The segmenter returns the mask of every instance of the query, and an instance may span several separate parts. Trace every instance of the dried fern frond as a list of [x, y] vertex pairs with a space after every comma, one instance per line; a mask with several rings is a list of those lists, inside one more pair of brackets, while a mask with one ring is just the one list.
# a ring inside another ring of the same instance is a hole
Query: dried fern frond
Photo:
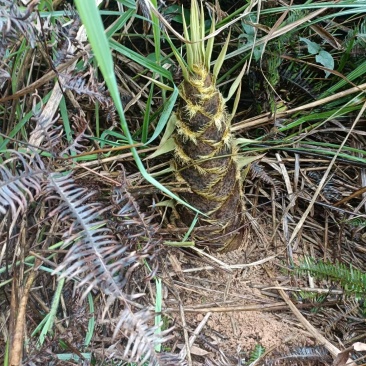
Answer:
[[253, 162], [250, 166], [250, 171], [252, 178], [258, 178], [263, 181], [269, 184], [273, 187], [276, 194], [277, 195], [279, 195], [279, 191], [278, 186], [279, 188], [279, 182], [269, 176], [261, 165], [255, 162]]
[[34, 17], [32, 13], [32, 5], [28, 8], [26, 13], [23, 13], [13, 1], [9, 0], [0, 0], [0, 59], [3, 59], [6, 49], [10, 42], [17, 41], [19, 40], [19, 34], [21, 34], [28, 39], [32, 47], [34, 47], [36, 43], [36, 30], [32, 22]]
[[[6, 214], [9, 209], [11, 210], [13, 220], [15, 220], [20, 208], [20, 212], [25, 212], [30, 202], [34, 201], [35, 197], [42, 192], [42, 185], [45, 181], [45, 176], [46, 170], [40, 157], [36, 152], [31, 156], [27, 154], [9, 150], [6, 154], [11, 156], [0, 164], [0, 214]], [[5, 153], [2, 157], [4, 159]]]
[[62, 156], [65, 154], [70, 155], [75, 154], [79, 154], [86, 149], [85, 145], [91, 136], [86, 133], [87, 127], [88, 127], [88, 123], [82, 113], [72, 115], [73, 129], [74, 134], [73, 138], [73, 142], [62, 151], [59, 155]]
[[114, 344], [109, 347], [102, 350], [96, 350], [95, 356], [100, 356], [108, 362], [114, 362], [118, 363], [122, 361], [137, 365], [168, 366], [186, 366], [185, 362], [180, 355], [162, 351], [161, 353], [157, 351], [158, 346], [172, 338], [171, 332], [173, 328], [170, 328], [163, 331], [160, 328], [161, 324], [157, 325], [153, 325], [155, 316], [153, 312], [146, 310], [141, 310], [137, 312], [133, 312], [129, 303], [125, 302], [125, 306], [116, 320], [112, 319], [107, 321], [109, 325], [113, 328], [113, 336]]
[[11, 70], [11, 66], [6, 65], [6, 52], [11, 49], [13, 44], [18, 41], [22, 34], [28, 41], [33, 49], [36, 44], [37, 39], [36, 35], [37, 31], [33, 24], [34, 22], [34, 17], [32, 13], [33, 9], [37, 2], [32, 2], [25, 13], [20, 10], [15, 1], [9, 0], [0, 0], [0, 92], [6, 81], [11, 79], [9, 71]]
[[62, 74], [63, 87], [73, 91], [77, 94], [82, 97], [87, 97], [93, 104], [97, 101], [106, 107], [113, 105], [112, 99], [108, 94], [103, 83], [96, 81], [93, 75], [93, 71], [82, 74], [80, 73], [76, 75]]
[[155, 347], [160, 344], [165, 342], [171, 338], [169, 335], [172, 329], [169, 329], [157, 334], [158, 326], [151, 326], [151, 323], [153, 323], [154, 315], [148, 311], [144, 310], [134, 313], [127, 307], [123, 311], [116, 326], [114, 334], [115, 339], [120, 332], [128, 339], [127, 344], [116, 350], [113, 355], [114, 359], [118, 359], [130, 362], [134, 362], [141, 365], [148, 361], [148, 365], [155, 366], [159, 365], [162, 366], [176, 365], [183, 366], [185, 362], [177, 355], [166, 353], [160, 353], [156, 352]]
[[[60, 115], [58, 114], [53, 117], [48, 114], [44, 113], [44, 107], [42, 99], [37, 93], [32, 95], [33, 100], [32, 101], [33, 105], [32, 110], [33, 114], [32, 121], [36, 122], [36, 127], [31, 133], [30, 137], [30, 141], [42, 141], [42, 148], [46, 150], [52, 154], [56, 153], [57, 147], [61, 142], [61, 137], [63, 134], [63, 125], [55, 125], [59, 119]], [[37, 107], [37, 104], [38, 100], [41, 106]]]
[[305, 68], [301, 70], [292, 70], [292, 65], [291, 65], [285, 69], [280, 69], [279, 72], [282, 79], [288, 84], [292, 85], [292, 87], [297, 89], [297, 90], [306, 94], [315, 100], [317, 99], [318, 95], [313, 89], [313, 86], [306, 80], [311, 80], [315, 77], [313, 75], [309, 75], [309, 72]]
[[[333, 179], [329, 179], [327, 183], [323, 186], [322, 195], [326, 199], [331, 202], [336, 202], [342, 199], [342, 193], [335, 187], [333, 183]], [[323, 176], [316, 171], [309, 171], [307, 174], [311, 179], [314, 183], [314, 187], [312, 188], [316, 189], [320, 182]]]
[[160, 241], [160, 236], [157, 235], [159, 229], [159, 225], [153, 222], [154, 216], [152, 215], [148, 215], [141, 210], [136, 198], [129, 192], [126, 182], [126, 178], [124, 178], [121, 186], [115, 189], [112, 199], [116, 209], [113, 215], [116, 221], [116, 227], [117, 231], [122, 233], [130, 239], [133, 238], [139, 238], [140, 243], [146, 243], [147, 246], [152, 244], [156, 246]]
[[78, 186], [70, 176], [54, 173], [49, 176], [48, 188], [50, 192], [49, 198], [55, 198], [61, 201], [59, 205], [51, 214], [58, 214], [61, 220], [72, 221], [69, 232], [65, 237], [65, 246], [72, 242], [72, 246], [62, 263], [57, 267], [54, 273], [61, 272], [61, 277], [81, 277], [79, 287], [88, 283], [88, 287], [83, 294], [84, 298], [91, 289], [97, 286], [101, 287], [106, 294], [115, 297], [126, 297], [122, 290], [125, 284], [124, 274], [127, 268], [138, 261], [139, 256], [134, 252], [128, 253], [126, 243], [119, 243], [111, 231], [105, 226], [107, 222], [100, 217], [105, 209], [100, 203], [88, 203], [88, 200], [94, 193]]
[[[77, 40], [77, 32], [79, 31], [81, 24], [81, 20], [76, 11], [71, 5], [67, 5], [66, 9], [69, 15], [68, 17], [70, 21], [63, 19], [61, 22], [61, 19], [57, 19], [57, 25], [55, 31], [52, 38], [55, 38], [59, 40], [57, 49], [55, 50], [54, 65], [57, 66], [62, 63], [66, 61], [68, 57], [72, 56], [72, 52], [70, 52], [72, 44], [77, 43], [76, 47], [83, 47]], [[65, 22], [69, 24], [65, 27]]]
[[223, 352], [221, 349], [219, 352], [219, 356], [217, 355], [214, 360], [212, 357], [207, 357], [204, 362], [204, 366], [236, 366], [242, 363], [240, 359], [230, 360], [228, 358]]
[[326, 348], [322, 346], [316, 346], [314, 347], [297, 347], [283, 353], [278, 351], [274, 354], [266, 358], [264, 365], [268, 366], [283, 365], [315, 365], [326, 365], [332, 362], [332, 358]]

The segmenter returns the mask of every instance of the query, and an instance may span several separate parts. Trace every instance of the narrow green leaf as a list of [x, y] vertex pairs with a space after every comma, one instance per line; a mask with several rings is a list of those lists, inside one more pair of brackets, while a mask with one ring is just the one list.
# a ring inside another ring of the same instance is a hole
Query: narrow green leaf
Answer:
[[147, 145], [154, 141], [161, 133], [170, 118], [178, 96], [178, 90], [174, 85], [174, 91], [173, 93], [167, 101], [164, 107], [164, 109], [159, 120], [152, 137], [146, 142], [146, 146]]
[[234, 101], [233, 108], [231, 113], [230, 118], [233, 119], [236, 113], [237, 108], [240, 100], [241, 92], [241, 87], [242, 83], [240, 82], [237, 89], [236, 95]]
[[146, 143], [148, 137], [148, 133], [150, 122], [150, 118], [151, 106], [152, 100], [154, 96], [154, 84], [151, 84], [150, 86], [150, 90], [146, 105], [146, 108], [144, 114], [144, 118], [142, 128], [142, 132], [141, 141], [142, 143]]
[[[122, 104], [114, 71], [114, 66], [112, 56], [101, 18], [97, 7], [94, 0], [75, 0], [76, 5], [81, 19], [87, 31], [88, 38], [103, 76], [120, 118], [121, 127], [126, 136], [127, 140], [131, 145], [134, 143], [125, 118]], [[164, 193], [196, 212], [203, 214], [195, 208], [184, 201], [176, 195], [171, 192], [164, 186], [153, 178], [146, 170], [135, 147], [130, 149], [138, 168], [142, 175], [146, 180]], [[162, 72], [167, 74], [166, 76], [169, 80], [172, 76], [164, 69], [148, 61], [149, 60], [138, 55], [141, 62], [151, 65], [155, 72]], [[126, 52], [128, 49], [114, 41], [109, 42], [115, 47]]]
[[111, 37], [123, 27], [131, 18], [134, 14], [135, 13], [135, 9], [128, 9], [110, 26], [108, 28], [106, 31], [106, 35], [108, 39]]
[[192, 66], [196, 64], [199, 64], [199, 59], [200, 53], [199, 46], [197, 42], [198, 41], [200, 37], [199, 22], [199, 16], [198, 5], [196, 0], [192, 0], [191, 3], [190, 25], [190, 39], [192, 43], [191, 45], [192, 51], [192, 64], [189, 66]]
[[[66, 104], [65, 97], [63, 96], [60, 101], [60, 102], [59, 106], [62, 119], [65, 133], [67, 141], [71, 144], [73, 140], [72, 133], [71, 125], [70, 124], [69, 115]], [[73, 154], [76, 154], [74, 151]]]
[[237, 91], [239, 86], [241, 83], [242, 79], [247, 67], [247, 63], [246, 61], [241, 71], [237, 77], [236, 78], [234, 82], [231, 86], [229, 90], [228, 96], [225, 98], [225, 102], [226, 102], [231, 99], [232, 95]]
[[[160, 334], [162, 330], [161, 327], [162, 319], [161, 315], [162, 309], [162, 283], [161, 279], [156, 277], [155, 279], [156, 289], [155, 310], [156, 315], [155, 316], [155, 326], [157, 327], [156, 334]], [[161, 343], [158, 343], [155, 347], [155, 351], [157, 352], [161, 352]]]
[[[155, 53], [157, 62], [160, 64], [158, 60], [160, 60], [161, 55], [160, 52], [160, 25], [159, 20], [155, 13], [152, 10], [150, 14], [153, 25], [153, 33], [155, 49]], [[157, 0], [150, 0], [152, 5], [156, 10], [158, 7]]]
[[155, 158], [166, 153], [173, 151], [175, 147], [175, 142], [173, 138], [169, 138], [164, 144], [159, 145], [158, 149], [146, 159], [150, 159]]
[[145, 75], [140, 75], [143, 77], [149, 80], [160, 88], [167, 91], [174, 91], [174, 88], [170, 87], [167, 85], [155, 79], [149, 77]]
[[[141, 65], [147, 69], [152, 71], [172, 81], [172, 77], [169, 71], [158, 65], [153, 61], [148, 58], [141, 55], [134, 51], [119, 43], [112, 38], [109, 42], [110, 47], [120, 53]], [[90, 0], [85, 0], [88, 1]]]
[[241, 169], [245, 166], [253, 162], [254, 161], [262, 159], [265, 155], [266, 154], [262, 154], [260, 155], [252, 156], [238, 157], [238, 165], [239, 169]]
[[342, 79], [334, 85], [332, 86], [324, 92], [319, 96], [319, 100], [329, 95], [331, 95], [344, 86], [348, 84], [348, 80], [352, 81], [359, 77], [363, 76], [366, 72], [366, 60], [361, 64], [357, 67], [357, 68], [353, 70], [347, 75], [346, 76], [347, 80], [344, 79]]
[[188, 230], [185, 234], [183, 238], [182, 242], [187, 242], [188, 239], [191, 234], [197, 223], [199, 218], [197, 214], [196, 214]]
[[[212, 53], [214, 42], [214, 38], [212, 35], [212, 37], [208, 39], [206, 46], [205, 55], [205, 66], [208, 72], [210, 69], [210, 65], [211, 61]], [[213, 18], [211, 19], [211, 23], [210, 34], [212, 34], [215, 30], [215, 19]]]
[[[182, 7], [183, 27], [183, 33], [185, 38], [188, 43], [186, 45], [187, 59], [187, 63], [188, 67], [187, 71], [190, 71], [193, 65], [194, 60], [193, 57], [194, 50], [193, 49], [193, 44], [189, 42], [191, 41], [190, 36], [187, 25], [184, 12]], [[187, 74], [187, 79], [188, 77], [188, 72]], [[178, 58], [178, 62], [180, 63], [179, 60]], [[173, 51], [174, 53], [174, 48]]]
[[60, 300], [61, 295], [65, 281], [65, 278], [63, 278], [58, 281], [57, 286], [52, 302], [51, 306], [50, 311], [47, 315], [46, 319], [47, 319], [41, 331], [37, 344], [39, 347], [42, 346], [47, 335], [51, 332], [55, 317], [59, 306]]
[[200, 31], [199, 36], [201, 40], [199, 43], [200, 47], [201, 61], [203, 67], [205, 64], [205, 41], [203, 41], [203, 39], [205, 36], [205, 20], [204, 15], [203, 4], [201, 1], [200, 6], [201, 4], [200, 15]]
[[230, 39], [231, 31], [230, 31], [227, 38], [223, 48], [222, 49], [216, 61], [214, 66], [213, 73], [215, 80], [217, 79], [219, 73], [223, 63], [224, 62], [228, 47], [228, 46]]
[[[175, 57], [178, 62], [183, 74], [184, 79], [188, 79], [189, 75], [189, 71], [188, 73], [189, 68], [186, 62], [174, 45], [171, 40], [168, 34], [166, 34], [166, 38], [172, 50]], [[188, 47], [187, 49], [187, 56], [188, 54]]]
[[89, 308], [89, 313], [90, 317], [88, 323], [88, 329], [85, 338], [84, 345], [87, 346], [89, 345], [92, 339], [94, 333], [95, 327], [95, 316], [94, 311], [95, 313], [94, 306], [93, 298], [91, 294], [92, 293], [88, 293], [87, 298], [88, 298]]

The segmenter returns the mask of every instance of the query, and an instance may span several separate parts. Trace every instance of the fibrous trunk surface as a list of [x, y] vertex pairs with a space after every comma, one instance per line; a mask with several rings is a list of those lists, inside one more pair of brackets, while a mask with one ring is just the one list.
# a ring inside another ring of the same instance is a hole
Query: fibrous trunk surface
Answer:
[[[180, 194], [183, 199], [208, 216], [200, 219], [200, 225], [212, 228], [205, 234], [201, 234], [201, 239], [207, 241], [207, 235], [214, 239], [211, 247], [217, 250], [227, 251], [235, 249], [239, 246], [241, 241], [237, 231], [241, 224], [242, 218], [242, 184], [237, 163], [237, 149], [230, 131], [230, 119], [226, 111], [224, 99], [214, 83], [213, 76], [202, 67], [194, 66], [192, 75], [181, 84], [179, 106], [176, 114], [177, 118], [175, 136], [175, 155], [174, 160], [176, 176], [178, 180], [186, 183], [192, 192]], [[186, 225], [190, 225], [194, 216], [192, 212], [182, 206], [178, 208], [181, 219]], [[218, 227], [213, 232], [212, 227]]]

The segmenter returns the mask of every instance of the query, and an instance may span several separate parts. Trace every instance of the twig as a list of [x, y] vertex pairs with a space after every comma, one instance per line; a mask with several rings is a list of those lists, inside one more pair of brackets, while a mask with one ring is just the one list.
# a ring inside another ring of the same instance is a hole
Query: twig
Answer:
[[342, 150], [349, 137], [354, 129], [361, 118], [366, 108], [366, 103], [364, 103], [349, 131], [345, 137], [342, 142], [330, 163], [320, 182], [319, 183], [317, 188], [313, 195], [313, 196], [308, 206], [293, 231], [291, 236], [288, 242], [288, 246], [290, 246], [294, 240], [301, 229], [304, 223], [319, 195], [322, 189], [333, 166], [334, 165], [339, 154]]
[[[197, 337], [207, 322], [212, 313], [210, 312], [208, 312], [197, 327], [194, 331], [192, 336], [189, 338], [188, 345], [189, 349], [192, 347]], [[180, 355], [181, 359], [184, 359], [186, 355], [187, 351], [187, 342], [186, 344], [182, 349], [180, 352]]]
[[[272, 304], [255, 304], [238, 306], [226, 307], [216, 307], [198, 308], [200, 307], [194, 308], [192, 307], [183, 309], [185, 313], [194, 313], [217, 312], [225, 312], [248, 311], [263, 311], [261, 312], [270, 311], [274, 311], [285, 310], [289, 307], [283, 302], [277, 302]], [[180, 312], [180, 308], [168, 308], [164, 309], [164, 313]], [[294, 307], [301, 308], [309, 308], [316, 306], [313, 304], [298, 304]], [[337, 302], [326, 302], [321, 304], [322, 307], [327, 306], [333, 306], [339, 303]]]
[[291, 287], [287, 286], [285, 287], [279, 286], [281, 287], [275, 286], [264, 286], [260, 285], [262, 286], [253, 286], [251, 287], [259, 289], [263, 291], [270, 290], [278, 290], [280, 289], [288, 291], [301, 292], [311, 292], [321, 294], [344, 295], [344, 291], [342, 290], [332, 289], [322, 288], [302, 287]]
[[190, 349], [191, 348], [187, 329], [187, 323], [186, 325], [184, 310], [182, 302], [180, 301], [179, 307], [179, 311], [181, 316], [183, 331], [185, 343], [185, 345], [181, 351], [180, 353], [180, 357], [183, 361], [187, 355], [188, 366], [192, 366], [192, 360], [191, 356]]
[[[324, 345], [327, 349], [332, 355], [332, 356], [336, 357], [341, 351], [330, 342], [322, 335], [316, 330], [316, 328], [311, 325], [300, 312], [290, 299], [286, 292], [279, 288], [278, 291], [290, 308], [291, 310], [301, 323], [307, 330], [320, 344]], [[348, 359], [347, 365], [352, 366], [356, 366], [352, 359]]]
[[[276, 113], [276, 118], [283, 118], [304, 110], [311, 109], [324, 104], [337, 100], [341, 98], [355, 93], [364, 91], [366, 88], [366, 83], [360, 85], [324, 98], [311, 103], [285, 111]], [[239, 122], [232, 126], [231, 132], [240, 131], [249, 127], [256, 126], [269, 122], [273, 122], [273, 117], [270, 113], [266, 113], [257, 117], [252, 118]]]
[[[241, 269], [259, 265], [263, 264], [276, 258], [277, 256], [278, 255], [274, 255], [254, 262], [243, 264], [230, 265], [226, 265], [225, 269], [226, 268], [230, 270], [237, 269]], [[197, 272], [207, 270], [217, 270], [217, 267], [209, 266], [203, 266], [205, 267], [200, 267], [184, 269], [181, 271], [184, 273]], [[174, 272], [170, 273], [171, 276], [176, 275], [176, 274], [177, 273]]]
[[[23, 341], [25, 326], [26, 307], [27, 305], [30, 290], [36, 275], [36, 269], [41, 262], [37, 260], [35, 264], [34, 268], [29, 275], [26, 283], [24, 289], [17, 311], [14, 333], [12, 337], [12, 343], [10, 351], [10, 361], [9, 365], [16, 366], [20, 365], [22, 357]], [[13, 285], [13, 292], [15, 288]]]

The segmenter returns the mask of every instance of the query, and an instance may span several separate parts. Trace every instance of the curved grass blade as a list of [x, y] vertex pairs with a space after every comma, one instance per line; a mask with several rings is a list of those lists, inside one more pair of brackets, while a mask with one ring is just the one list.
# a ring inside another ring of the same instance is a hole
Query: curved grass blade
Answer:
[[178, 90], [174, 85], [174, 91], [166, 103], [164, 107], [164, 109], [157, 125], [154, 132], [152, 137], [146, 142], [146, 145], [148, 145], [152, 142], [159, 136], [163, 129], [166, 125], [170, 117], [178, 96]]
[[[74, 0], [82, 21], [86, 29], [89, 41], [91, 45], [100, 69], [102, 73], [110, 94], [113, 99], [121, 121], [121, 127], [129, 143], [133, 144], [133, 140], [126, 121], [114, 71], [114, 66], [111, 53], [103, 24], [97, 7], [94, 0]], [[202, 213], [188, 204], [176, 195], [171, 192], [165, 187], [151, 176], [146, 170], [135, 147], [130, 149], [138, 168], [144, 178], [150, 183], [173, 199], [188, 207], [195, 212]], [[139, 55], [111, 40], [110, 45], [117, 50], [121, 50], [133, 56], [135, 60], [139, 60], [144, 65], [151, 64], [155, 72], [163, 72], [169, 80], [171, 77], [170, 73]]]

